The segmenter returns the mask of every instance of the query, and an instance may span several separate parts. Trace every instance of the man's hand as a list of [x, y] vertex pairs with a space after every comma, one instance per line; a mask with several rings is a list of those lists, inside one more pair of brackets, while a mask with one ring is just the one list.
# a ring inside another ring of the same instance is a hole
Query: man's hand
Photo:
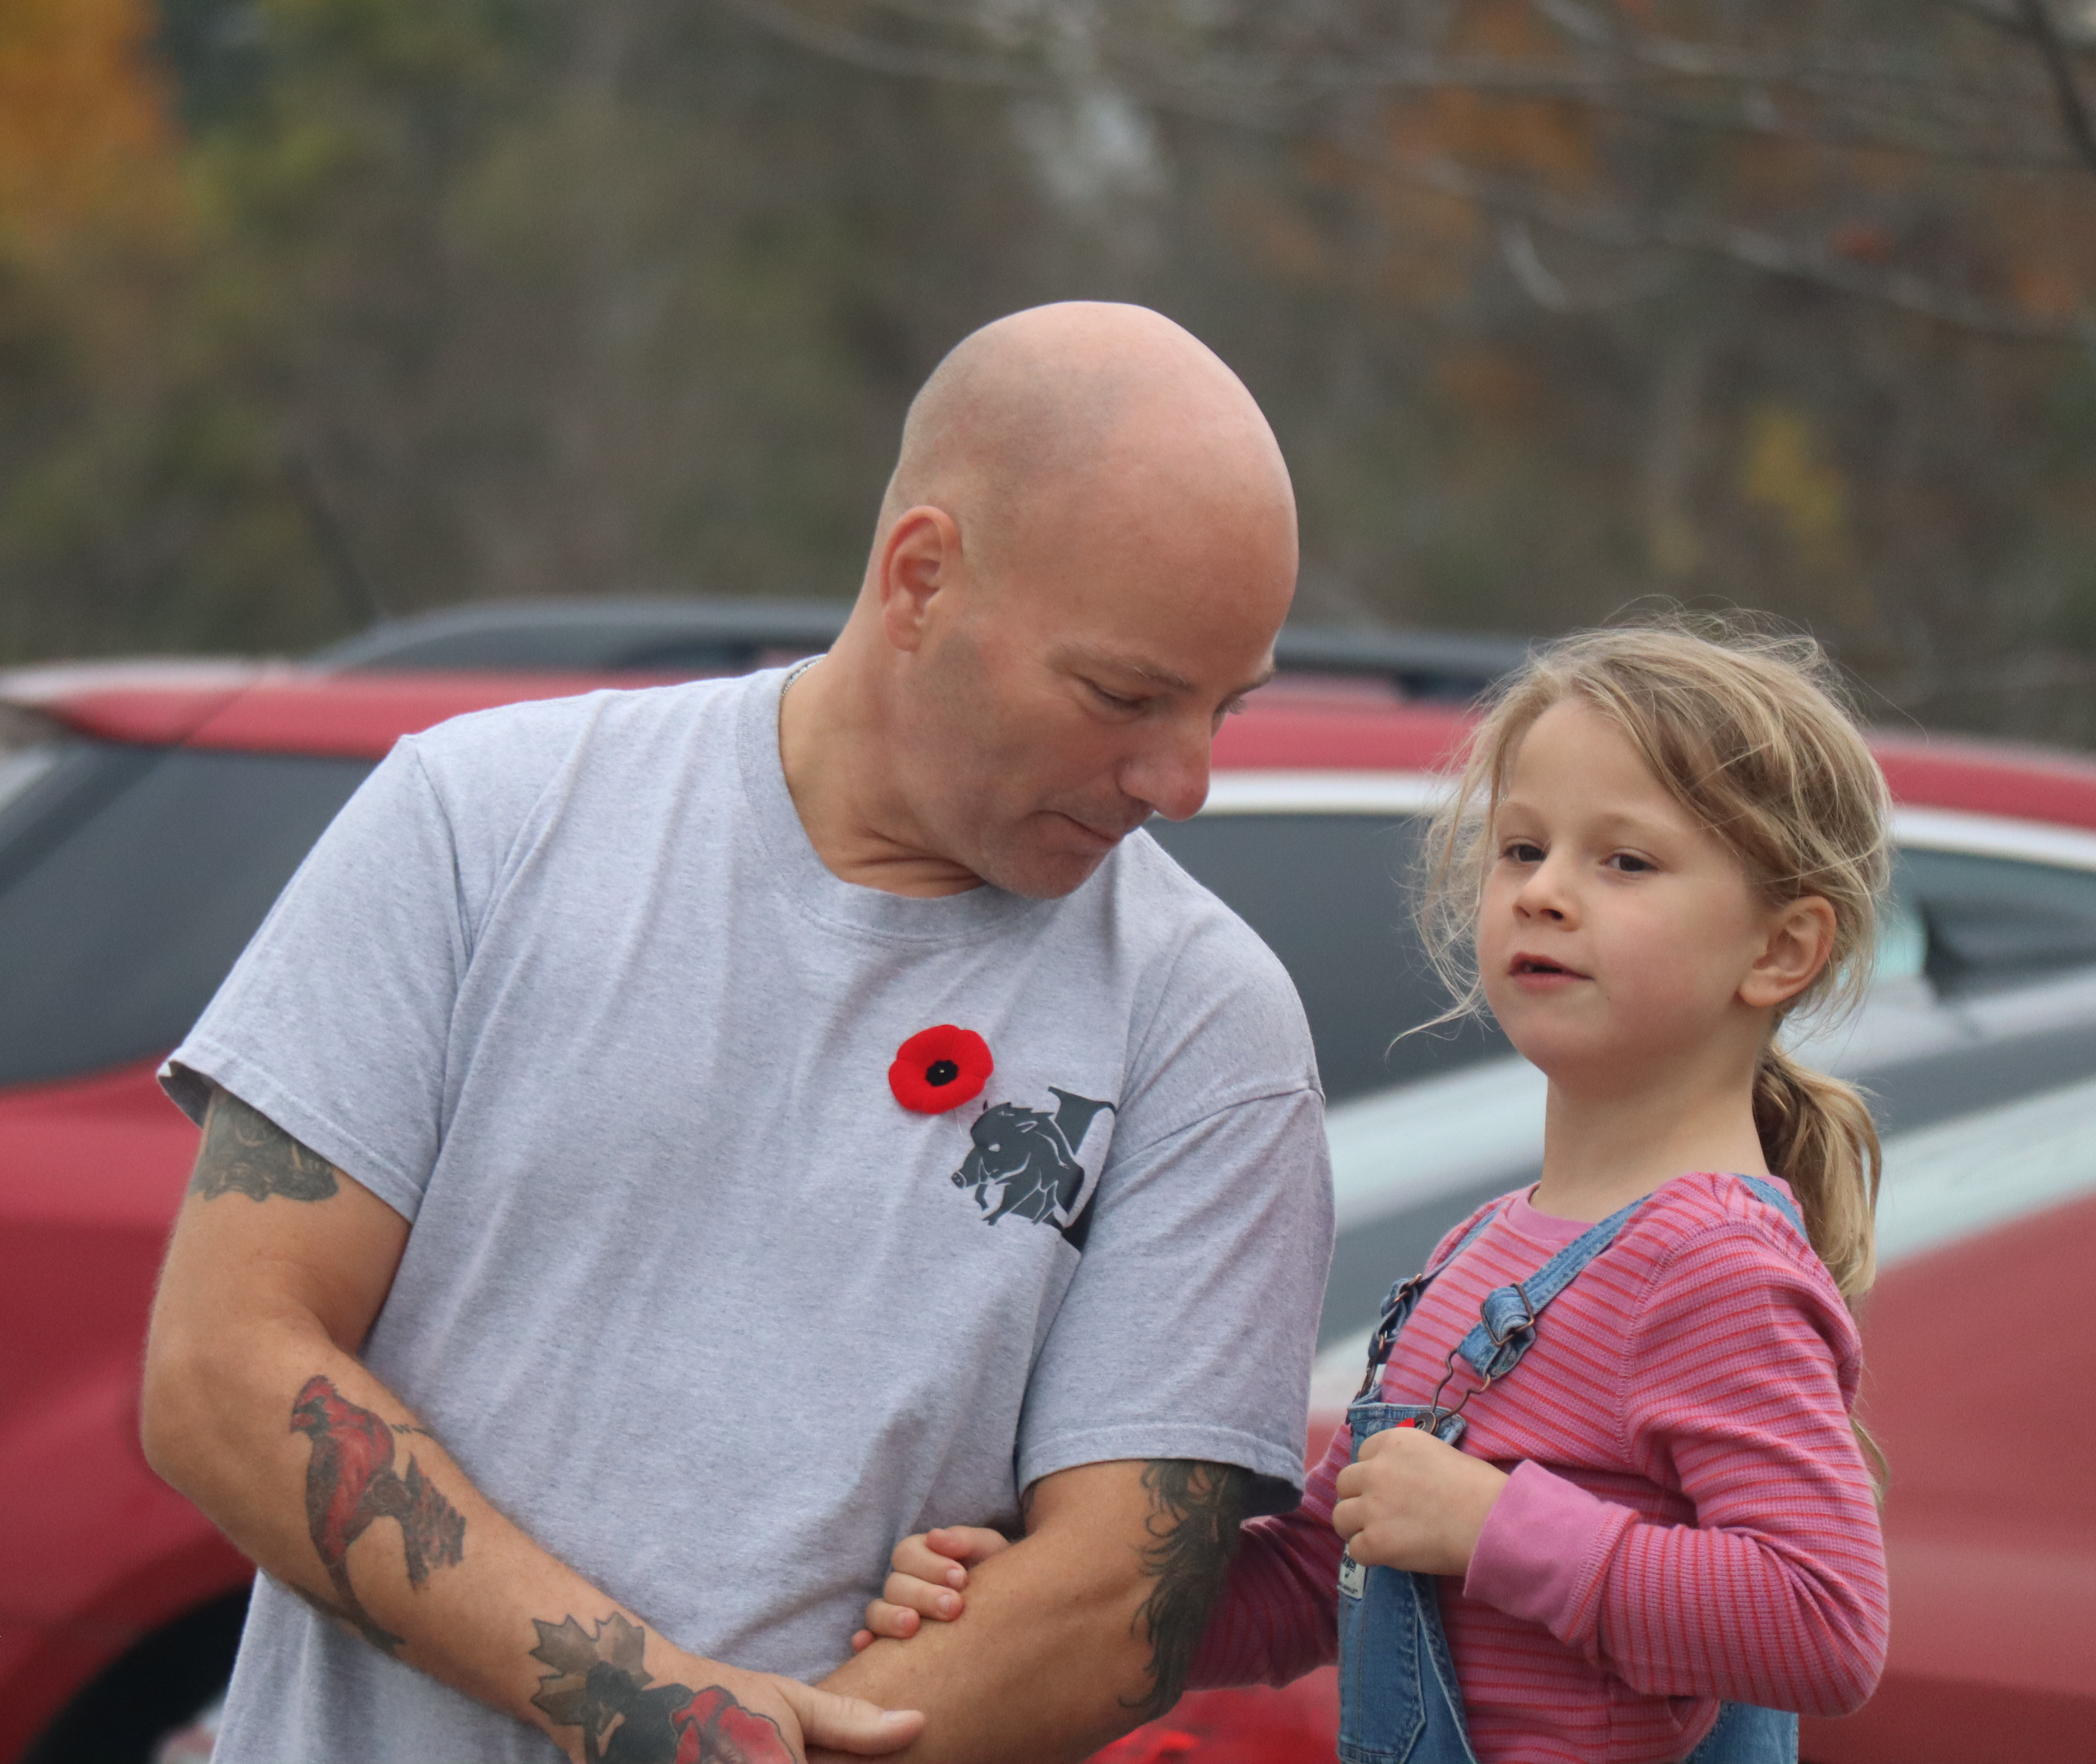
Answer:
[[876, 1638], [906, 1640], [916, 1633], [922, 1618], [947, 1622], [958, 1619], [965, 1608], [964, 1590], [968, 1583], [968, 1568], [1011, 1548], [1010, 1540], [996, 1530], [977, 1526], [941, 1527], [905, 1538], [891, 1553], [891, 1570], [881, 1596], [867, 1603], [865, 1626], [853, 1635], [853, 1652], [860, 1653]]
[[1339, 1472], [1333, 1524], [1357, 1562], [1434, 1574], [1465, 1574], [1485, 1522], [1509, 1478], [1491, 1465], [1464, 1454], [1422, 1429], [1393, 1428], [1372, 1435], [1360, 1444], [1356, 1461]]
[[609, 1741], [617, 1735], [616, 1757], [631, 1764], [798, 1764], [808, 1744], [859, 1754], [889, 1751], [915, 1737], [922, 1719], [893, 1715], [860, 1700], [840, 1697], [776, 1675], [742, 1672], [673, 1649], [617, 1613], [587, 1627], [569, 1617], [558, 1625], [537, 1621], [539, 1644], [532, 1657], [549, 1668], [531, 1703], [546, 1718], [556, 1740], [577, 1764], [614, 1755]]
[[[1251, 1477], [1237, 1467], [1191, 1461], [1104, 1461], [1047, 1475], [1026, 1492], [1026, 1537], [1015, 1544], [972, 1530], [950, 1534], [966, 1560], [906, 1544], [895, 1558], [905, 1579], [920, 1582], [936, 1615], [938, 1592], [964, 1592], [967, 1622], [924, 1625], [908, 1643], [874, 1635], [825, 1684], [926, 1712], [924, 1736], [904, 1754], [908, 1764], [1049, 1764], [1082, 1758], [1177, 1701], [1235, 1550]], [[890, 1590], [918, 1596], [902, 1581], [890, 1580]]]

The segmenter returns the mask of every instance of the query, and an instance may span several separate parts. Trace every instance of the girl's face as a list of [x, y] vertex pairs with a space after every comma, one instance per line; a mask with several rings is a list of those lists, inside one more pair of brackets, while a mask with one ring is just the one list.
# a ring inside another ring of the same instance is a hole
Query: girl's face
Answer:
[[1775, 1006], [1803, 988], [1823, 964], [1832, 937], [1832, 911], [1816, 898], [1772, 906], [1749, 887], [1740, 860], [1688, 813], [1653, 776], [1626, 737], [1601, 714], [1574, 700], [1546, 710], [1523, 736], [1494, 826], [1496, 854], [1484, 892], [1476, 945], [1486, 999], [1516, 1048], [1555, 1080], [1590, 1078], [1616, 1088], [1653, 1071], [1735, 1050], [1749, 1070], [1769, 1031]]

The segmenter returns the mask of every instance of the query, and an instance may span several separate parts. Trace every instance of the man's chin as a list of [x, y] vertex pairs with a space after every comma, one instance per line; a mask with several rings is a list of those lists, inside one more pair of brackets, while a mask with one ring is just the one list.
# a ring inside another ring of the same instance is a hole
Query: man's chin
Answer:
[[1045, 900], [1064, 897], [1084, 885], [1115, 849], [1110, 845], [1103, 849], [1007, 851], [987, 859], [979, 873], [994, 887], [1024, 897]]

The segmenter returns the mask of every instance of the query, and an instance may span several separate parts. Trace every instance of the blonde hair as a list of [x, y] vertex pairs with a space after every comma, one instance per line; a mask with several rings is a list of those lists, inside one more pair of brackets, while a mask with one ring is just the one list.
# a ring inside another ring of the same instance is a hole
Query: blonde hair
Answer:
[[[1811, 639], [1757, 633], [1723, 620], [1679, 618], [1638, 627], [1583, 632], [1543, 648], [1500, 688], [1469, 742], [1459, 779], [1431, 824], [1422, 858], [1421, 919], [1429, 956], [1457, 998], [1443, 1021], [1482, 1010], [1474, 941], [1482, 889], [1496, 850], [1491, 826], [1523, 736], [1547, 709], [1574, 700], [1600, 712], [1623, 734], [1670, 793], [1740, 859], [1750, 885], [1774, 904], [1817, 895], [1834, 909], [1834, 949], [1819, 975], [1778, 1013], [1777, 1029], [1803, 1014], [1838, 1018], [1862, 1002], [1874, 964], [1877, 903], [1889, 881], [1889, 794], [1830, 663]], [[1793, 1188], [1811, 1244], [1851, 1307], [1869, 1290], [1875, 1275], [1874, 1219], [1881, 1161], [1877, 1130], [1858, 1090], [1793, 1060], [1772, 1032], [1754, 1075], [1753, 1113], [1769, 1167]]]

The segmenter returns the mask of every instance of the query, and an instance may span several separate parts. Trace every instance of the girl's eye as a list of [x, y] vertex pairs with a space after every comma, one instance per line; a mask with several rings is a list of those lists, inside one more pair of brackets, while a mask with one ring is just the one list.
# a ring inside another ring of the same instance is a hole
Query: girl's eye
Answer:
[[1609, 862], [1622, 871], [1629, 873], [1639, 873], [1652, 870], [1654, 867], [1650, 862], [1635, 854], [1617, 853], [1609, 858]]
[[1546, 854], [1539, 845], [1531, 841], [1517, 840], [1509, 842], [1504, 848], [1503, 855], [1509, 861], [1516, 863], [1531, 864], [1544, 862]]

